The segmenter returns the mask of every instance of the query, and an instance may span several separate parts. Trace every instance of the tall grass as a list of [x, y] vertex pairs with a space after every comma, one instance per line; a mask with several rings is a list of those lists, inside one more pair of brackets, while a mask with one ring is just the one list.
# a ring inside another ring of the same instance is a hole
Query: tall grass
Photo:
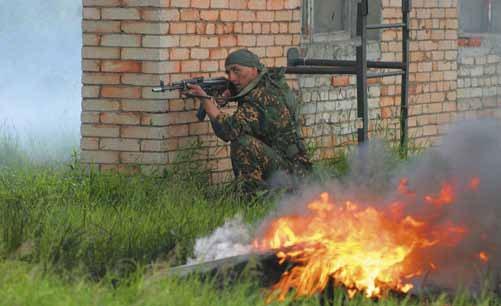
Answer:
[[[196, 278], [178, 279], [171, 277], [150, 277], [145, 268], [149, 263], [161, 261], [169, 265], [182, 264], [191, 253], [196, 238], [208, 234], [236, 214], [242, 214], [247, 223], [253, 223], [264, 217], [273, 207], [272, 200], [259, 200], [249, 203], [238, 198], [225, 186], [207, 186], [207, 173], [192, 163], [181, 163], [156, 176], [126, 175], [109, 172], [96, 172], [80, 166], [76, 155], [68, 162], [58, 163], [33, 161], [14, 138], [6, 134], [0, 134], [0, 305], [261, 305], [265, 305], [265, 292], [252, 277], [244, 277], [239, 281], [223, 289], [209, 281], [202, 281]], [[344, 290], [336, 289], [332, 305], [422, 305], [498, 305], [498, 299], [489, 293], [476, 298], [466, 294], [452, 298], [444, 296], [432, 298], [399, 298], [391, 297], [375, 302], [362, 297], [347, 301]], [[338, 159], [316, 165], [316, 179], [321, 180], [344, 175], [348, 172], [347, 155], [340, 155]], [[322, 299], [318, 296], [296, 300], [291, 297], [283, 302], [276, 302], [271, 305], [320, 305]]]
[[269, 208], [265, 205], [255, 205], [252, 209], [246, 204], [232, 196], [225, 188], [208, 186], [205, 172], [186, 166], [172, 168], [163, 176], [124, 175], [117, 173], [96, 172], [80, 166], [75, 158], [72, 163], [55, 164], [51, 163], [35, 163], [22, 155], [22, 151], [10, 137], [1, 140], [4, 150], [0, 152], [4, 158], [0, 167], [0, 257], [21, 259], [26, 261], [64, 270], [79, 269], [98, 279], [110, 271], [132, 271], [135, 266], [158, 260], [165, 260], [173, 264], [182, 264], [190, 253], [196, 238], [209, 233], [229, 218], [238, 213], [242, 214], [250, 221], [255, 220]]

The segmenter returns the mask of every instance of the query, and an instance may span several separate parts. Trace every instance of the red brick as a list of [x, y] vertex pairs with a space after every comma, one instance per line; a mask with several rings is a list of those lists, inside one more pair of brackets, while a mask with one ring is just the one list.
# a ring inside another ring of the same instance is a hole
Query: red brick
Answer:
[[122, 61], [104, 60], [101, 65], [101, 67], [102, 71], [107, 72], [140, 72], [141, 70], [141, 63], [136, 61]]
[[200, 14], [200, 18], [203, 20], [208, 21], [214, 21], [218, 20], [219, 16], [219, 11], [217, 10], [202, 10]]
[[289, 33], [288, 24], [289, 23], [280, 23], [280, 33]]
[[246, 33], [248, 34], [252, 33], [252, 23], [248, 22], [244, 23], [243, 22], [242, 29], [242, 33]]
[[191, 5], [191, 7], [198, 8], [205, 8], [203, 9], [209, 8], [210, 2], [209, 0], [192, 0]]
[[349, 76], [333, 76], [331, 82], [332, 86], [340, 87], [343, 86], [347, 86], [350, 84], [350, 80]]
[[141, 95], [141, 88], [135, 87], [122, 87], [108, 86], [104, 86], [101, 90], [101, 96], [103, 97], [118, 98], [139, 98]]
[[211, 23], [209, 24], [207, 24], [206, 29], [206, 34], [211, 35], [215, 34], [216, 33], [215, 29], [216, 30], [215, 24]]
[[237, 44], [237, 40], [235, 36], [233, 35], [224, 35], [219, 38], [221, 47], [235, 47]]
[[229, 8], [232, 9], [245, 9], [247, 8], [247, 4], [248, 0], [229, 0]]
[[220, 12], [221, 20], [221, 21], [225, 22], [232, 21], [237, 21], [238, 19], [238, 12], [234, 10], [223, 10]]
[[187, 32], [187, 23], [182, 22], [179, 22], [175, 23], [171, 23], [170, 25], [170, 29], [169, 33], [172, 34], [186, 34]]
[[267, 4], [266, 8], [269, 10], [280, 10], [284, 8], [284, 0], [267, 0]]
[[182, 61], [181, 64], [181, 72], [196, 72], [200, 71], [200, 61], [196, 60], [193, 60], [189, 61]]
[[468, 42], [468, 46], [471, 47], [480, 47], [482, 43], [481, 42], [481, 38], [476, 37], [474, 38], [469, 38]]
[[172, 48], [170, 52], [170, 58], [173, 60], [185, 60], [189, 59], [190, 53], [190, 49], [186, 48]]
[[200, 19], [200, 15], [199, 10], [189, 9], [183, 9], [182, 8], [180, 18], [181, 16], [181, 20], [186, 21], [196, 21]]
[[210, 49], [209, 54], [210, 59], [224, 59], [227, 57], [228, 53], [228, 52], [226, 49], [222, 48], [217, 48], [213, 49]]
[[206, 33], [206, 29], [207, 25], [205, 22], [197, 22], [195, 25], [195, 33], [198, 34], [202, 35]]
[[253, 23], [252, 26], [252, 33], [256, 34], [260, 34], [261, 32], [261, 23]]
[[225, 23], [222, 27], [222, 33], [220, 34], [229, 34], [234, 33], [234, 24], [232, 23]]

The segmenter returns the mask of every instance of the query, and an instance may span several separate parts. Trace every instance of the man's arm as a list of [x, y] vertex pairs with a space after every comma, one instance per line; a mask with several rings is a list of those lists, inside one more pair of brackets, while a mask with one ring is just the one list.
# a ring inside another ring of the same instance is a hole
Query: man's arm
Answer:
[[[259, 119], [260, 115], [254, 106], [248, 103], [244, 103], [238, 107], [236, 111], [231, 115], [223, 113], [219, 110], [215, 101], [209, 97], [206, 99], [201, 99], [201, 103], [210, 119], [211, 119], [211, 123], [215, 133], [218, 137], [225, 141], [231, 141], [235, 139], [243, 133], [252, 134], [252, 126], [259, 126]], [[188, 85], [190, 94], [201, 96], [208, 96], [203, 89], [196, 85]]]

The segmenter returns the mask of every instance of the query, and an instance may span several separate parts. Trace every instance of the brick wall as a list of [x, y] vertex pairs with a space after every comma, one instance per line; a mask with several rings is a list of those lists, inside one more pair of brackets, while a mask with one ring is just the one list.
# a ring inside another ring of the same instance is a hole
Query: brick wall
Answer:
[[[411, 145], [430, 145], [439, 141], [439, 135], [443, 134], [447, 123], [453, 122], [456, 109], [457, 65], [457, 37], [458, 33], [457, 0], [434, 1], [426, 0], [413, 0], [410, 18], [410, 37], [409, 110], [409, 136]], [[383, 108], [387, 107], [398, 114], [397, 108], [400, 103], [400, 81], [397, 77], [393, 80], [386, 78], [382, 80], [383, 85], [381, 91], [383, 97], [381, 101]], [[383, 60], [401, 60], [400, 46], [401, 34], [395, 30], [383, 32], [382, 40]], [[386, 0], [383, 14], [384, 22], [400, 22], [393, 16], [399, 16], [400, 10], [400, 1]]]
[[[444, 133], [448, 123], [452, 122], [455, 118], [457, 107], [456, 95], [457, 85], [457, 40], [458, 34], [457, 0], [436, 1], [428, 0], [413, 0], [410, 18], [410, 26], [409, 121], [409, 138], [412, 146], [427, 146], [438, 142], [440, 135]], [[361, 123], [357, 121], [356, 106], [356, 85], [354, 76], [341, 76], [299, 76], [301, 92], [303, 99], [304, 134], [317, 150], [315, 157], [319, 159], [328, 158], [335, 154], [336, 150], [356, 142], [356, 129]], [[378, 79], [369, 79], [369, 138], [378, 136], [397, 141], [400, 136], [399, 129], [401, 77], [387, 77]], [[382, 30], [379, 41], [370, 43], [368, 47], [368, 60], [402, 61], [402, 41], [401, 29]], [[355, 44], [351, 41], [317, 42], [303, 44], [307, 57], [330, 59], [355, 59]], [[382, 0], [382, 23], [401, 23], [401, 0]]]
[[[267, 66], [285, 66], [286, 52], [290, 46], [301, 46], [309, 58], [354, 59], [354, 40], [327, 42], [301, 41], [301, 0], [83, 0], [84, 9], [83, 32], [83, 82], [81, 158], [84, 163], [92, 163], [103, 169], [153, 171], [175, 161], [181, 151], [195, 141], [202, 145], [194, 158], [208, 161], [214, 183], [232, 177], [228, 146], [214, 136], [207, 121], [197, 122], [195, 113], [198, 106], [192, 99], [180, 99], [178, 92], [152, 93], [150, 89], [162, 80], [169, 82], [196, 76], [214, 77], [224, 75], [224, 58], [234, 49], [246, 47], [258, 54]], [[479, 115], [500, 116], [499, 90], [501, 66], [497, 43], [480, 45], [474, 40], [458, 39], [458, 23], [457, 0], [413, 0], [410, 22], [411, 31], [410, 56], [409, 136], [411, 144], [430, 145], [439, 141], [439, 136], [446, 132], [447, 124], [457, 119]], [[338, 149], [356, 141], [356, 127], [361, 124], [356, 119], [356, 89], [354, 76], [302, 75], [288, 77], [302, 99], [303, 134], [315, 149], [315, 159], [331, 158]], [[370, 137], [378, 135], [399, 139], [400, 77], [371, 79], [369, 86]], [[397, 30], [381, 31], [380, 40], [369, 44], [368, 58], [392, 61], [401, 61], [401, 33]], [[382, 23], [400, 22], [402, 0], [382, 0]]]
[[[344, 148], [350, 144], [357, 143], [356, 130], [359, 123], [357, 117], [356, 76], [342, 75], [298, 75], [301, 98], [303, 102], [302, 108], [303, 120], [303, 134], [306, 138], [309, 145], [314, 147], [314, 159], [324, 159], [333, 157], [340, 148]], [[324, 42], [312, 42], [303, 45], [307, 57], [321, 59], [355, 60], [353, 40], [348, 41], [338, 41], [334, 43]], [[380, 93], [381, 86], [379, 80], [369, 79], [369, 117], [371, 121], [380, 123], [379, 109]], [[378, 42], [371, 42], [368, 47], [368, 58], [373, 59], [380, 58], [381, 54]]]
[[489, 117], [501, 118], [501, 40], [495, 35], [486, 35], [482, 36], [461, 37], [458, 41], [459, 50], [458, 67], [457, 114], [458, 119], [482, 117], [486, 116]]
[[170, 82], [197, 76], [214, 77], [224, 75], [224, 60], [230, 51], [244, 46], [258, 54], [267, 66], [286, 66], [286, 50], [291, 46], [299, 44], [300, 24], [300, 0], [83, 0], [83, 69], [81, 145], [81, 162], [95, 164], [101, 169], [153, 170], [175, 161], [178, 153], [195, 141], [201, 143], [203, 148], [195, 157], [205, 160], [210, 156], [209, 166], [214, 169], [213, 180], [218, 181], [231, 174], [231, 166], [228, 147], [214, 136], [207, 121], [198, 122], [195, 116], [197, 106], [193, 100], [180, 99], [178, 92], [152, 93], [151, 88], [158, 85], [160, 80]]

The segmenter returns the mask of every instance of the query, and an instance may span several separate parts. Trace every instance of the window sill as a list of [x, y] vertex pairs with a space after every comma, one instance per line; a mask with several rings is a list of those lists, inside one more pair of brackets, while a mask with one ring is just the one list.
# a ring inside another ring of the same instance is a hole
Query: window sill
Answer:
[[489, 32], [459, 32], [458, 37], [459, 39], [478, 38], [483, 38], [500, 37], [501, 39], [501, 33]]

